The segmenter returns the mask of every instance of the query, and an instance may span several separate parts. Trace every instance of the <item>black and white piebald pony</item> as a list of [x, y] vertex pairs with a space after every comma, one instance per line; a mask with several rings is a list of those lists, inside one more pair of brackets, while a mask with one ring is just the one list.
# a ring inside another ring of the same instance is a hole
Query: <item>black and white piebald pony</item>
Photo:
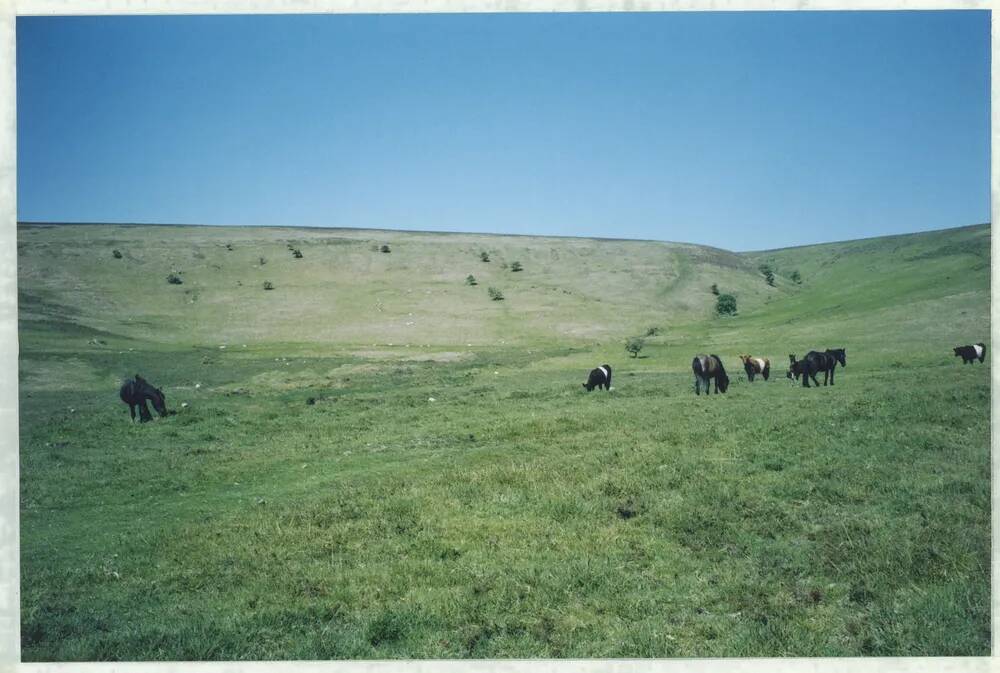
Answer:
[[769, 378], [770, 366], [769, 358], [755, 357], [748, 355], [739, 355], [749, 380], [752, 384], [756, 375], [760, 374], [766, 382]]
[[595, 387], [599, 389], [603, 386], [607, 390], [611, 390], [611, 379], [612, 375], [611, 366], [607, 364], [603, 364], [590, 372], [587, 382], [581, 384], [588, 392], [592, 391]]
[[955, 356], [961, 356], [963, 359], [963, 364], [968, 364], [977, 359], [982, 363], [985, 359], [986, 347], [984, 343], [976, 343], [978, 344], [956, 347], [953, 349]]
[[802, 361], [796, 362], [793, 355], [790, 355], [791, 365], [789, 372], [789, 377], [794, 373], [796, 378], [802, 377], [802, 387], [810, 387], [809, 382], [810, 377], [816, 386], [820, 386], [815, 375], [820, 372], [824, 373], [824, 385], [834, 385], [834, 374], [837, 363], [846, 368], [846, 349], [829, 349], [824, 352], [810, 351]]
[[130, 406], [131, 421], [135, 422], [136, 410], [138, 406], [141, 423], [152, 420], [152, 416], [146, 404], [147, 400], [152, 402], [154, 409], [164, 418], [167, 414], [165, 403], [165, 397], [161, 389], [152, 386], [137, 373], [134, 378], [125, 381], [119, 392], [121, 400]]
[[696, 394], [700, 395], [701, 390], [704, 386], [706, 394], [710, 394], [710, 382], [714, 377], [716, 385], [716, 393], [725, 393], [729, 384], [729, 378], [719, 357], [713, 354], [709, 355], [700, 354], [695, 356], [692, 362], [692, 368], [694, 373]]

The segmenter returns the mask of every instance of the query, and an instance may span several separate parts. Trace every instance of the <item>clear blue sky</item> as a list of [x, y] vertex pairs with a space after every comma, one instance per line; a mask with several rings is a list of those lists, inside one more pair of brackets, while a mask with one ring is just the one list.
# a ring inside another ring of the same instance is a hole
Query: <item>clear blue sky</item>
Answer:
[[23, 221], [87, 221], [331, 226], [641, 238], [691, 242], [747, 250], [965, 225], [989, 221], [989, 12], [851, 12], [297, 16], [19, 18], [17, 22], [18, 218]]

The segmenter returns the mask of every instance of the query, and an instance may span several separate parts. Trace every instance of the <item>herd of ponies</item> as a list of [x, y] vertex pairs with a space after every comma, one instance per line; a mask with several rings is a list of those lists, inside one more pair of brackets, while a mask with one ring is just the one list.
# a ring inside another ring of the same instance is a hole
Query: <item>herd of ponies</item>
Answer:
[[[788, 379], [801, 380], [803, 387], [810, 387], [809, 379], [818, 387], [817, 374], [824, 373], [823, 385], [833, 385], [836, 366], [846, 367], [846, 348], [836, 348], [823, 351], [810, 351], [799, 361], [793, 353], [789, 355], [789, 367], [786, 373]], [[165, 394], [136, 373], [134, 378], [126, 380], [119, 390], [120, 399], [129, 406], [131, 418], [135, 422], [137, 409], [140, 423], [153, 419], [146, 402], [150, 402], [161, 417], [168, 415]], [[720, 357], [714, 354], [697, 354], [692, 361], [692, 369], [695, 379], [695, 391], [699, 396], [704, 387], [706, 395], [710, 393], [710, 384], [714, 380], [716, 394], [727, 392], [730, 380]], [[766, 381], [769, 379], [771, 366], [768, 358], [745, 354], [739, 356], [743, 364], [748, 380], [752, 383], [758, 374]], [[604, 364], [592, 370], [583, 386], [589, 392], [597, 388], [611, 391], [612, 367], [608, 364]], [[953, 349], [955, 357], [963, 357], [963, 364], [969, 364], [977, 360], [982, 364], [986, 354], [986, 345], [980, 342], [972, 345], [960, 346]]]

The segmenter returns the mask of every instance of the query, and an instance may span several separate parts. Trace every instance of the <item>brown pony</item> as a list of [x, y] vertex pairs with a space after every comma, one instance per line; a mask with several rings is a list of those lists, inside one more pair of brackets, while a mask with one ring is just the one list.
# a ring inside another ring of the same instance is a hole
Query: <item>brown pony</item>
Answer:
[[766, 382], [769, 378], [770, 368], [770, 363], [768, 358], [757, 357], [753, 357], [749, 355], [739, 355], [750, 382], [754, 381], [755, 375], [760, 374]]
[[719, 357], [713, 354], [709, 355], [699, 354], [692, 360], [692, 367], [695, 378], [696, 394], [700, 395], [701, 387], [704, 386], [707, 395], [710, 391], [710, 380], [714, 377], [716, 384], [716, 393], [725, 393], [729, 384], [729, 378]]

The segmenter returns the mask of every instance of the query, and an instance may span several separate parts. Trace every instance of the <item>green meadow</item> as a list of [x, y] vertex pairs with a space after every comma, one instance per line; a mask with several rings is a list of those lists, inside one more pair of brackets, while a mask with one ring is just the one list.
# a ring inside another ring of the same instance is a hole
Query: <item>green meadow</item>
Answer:
[[[18, 228], [20, 456], [21, 638], [23, 661], [988, 655], [990, 651], [990, 361], [964, 366], [952, 347], [989, 340], [990, 226], [750, 253], [660, 242], [324, 229], [21, 224]], [[848, 350], [834, 386], [805, 389], [785, 378], [789, 354], [838, 347]], [[164, 389], [171, 416], [133, 425], [117, 388], [135, 372]], [[727, 395], [695, 396], [690, 359], [700, 352], [719, 354], [733, 379]], [[737, 356], [742, 352], [771, 358], [772, 379], [748, 383]], [[614, 390], [587, 393], [580, 384], [602, 362], [614, 367]], [[738, 299], [736, 316], [717, 317], [712, 285]], [[624, 351], [625, 339], [650, 332], [637, 358]], [[775, 272], [773, 287], [757, 268], [766, 262]]]

